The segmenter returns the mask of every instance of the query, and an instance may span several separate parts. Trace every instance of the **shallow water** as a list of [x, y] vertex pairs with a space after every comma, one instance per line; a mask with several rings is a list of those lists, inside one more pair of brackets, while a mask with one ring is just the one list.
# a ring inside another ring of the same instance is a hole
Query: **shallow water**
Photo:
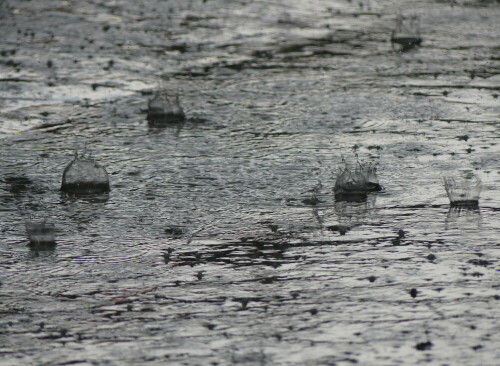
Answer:
[[[390, 1], [352, 2], [344, 1], [238, 1], [130, 1], [8, 1], [0, 3], [0, 165], [0, 297], [0, 364], [196, 365], [267, 364], [271, 365], [428, 364], [495, 365], [499, 358], [499, 282], [500, 164], [498, 19], [500, 9], [495, 1], [427, 2], [400, 2], [401, 13], [420, 16], [422, 46], [404, 54], [393, 53], [389, 40], [398, 12]], [[111, 193], [85, 199], [66, 197], [59, 191], [63, 169], [85, 142], [110, 175]], [[342, 156], [353, 159], [356, 152], [363, 161], [379, 161], [378, 176], [386, 191], [370, 195], [366, 202], [334, 202], [332, 174], [341, 166]], [[148, 128], [145, 111], [152, 91], [160, 87], [179, 92], [188, 122], [159, 130]], [[484, 182], [478, 209], [450, 208], [441, 177], [471, 170]], [[24, 227], [27, 214], [46, 215], [57, 225], [57, 247], [52, 251], [30, 251]], [[312, 194], [319, 186], [318, 205], [310, 205]], [[397, 240], [400, 228], [406, 232], [404, 238]]]

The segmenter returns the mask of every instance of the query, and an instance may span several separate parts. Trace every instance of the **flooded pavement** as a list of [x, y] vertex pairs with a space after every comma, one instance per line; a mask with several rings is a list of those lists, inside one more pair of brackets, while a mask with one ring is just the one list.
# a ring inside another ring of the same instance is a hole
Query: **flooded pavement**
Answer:
[[[500, 356], [500, 237], [500, 159], [499, 136], [500, 53], [498, 44], [500, 8], [497, 1], [401, 1], [398, 9], [392, 1], [198, 1], [6, 1], [0, 2], [0, 226], [0, 365], [418, 365], [496, 365]], [[69, 196], [60, 191], [63, 171], [84, 144], [109, 175], [110, 191], [95, 195]], [[354, 164], [356, 153], [364, 163], [377, 163], [377, 177], [384, 189], [356, 202], [334, 200], [335, 175], [345, 159]], [[161, 128], [147, 126], [148, 103], [159, 88], [180, 96], [186, 121]], [[478, 207], [451, 207], [441, 177], [463, 175], [472, 172], [483, 181]], [[56, 246], [48, 250], [30, 250], [24, 224], [30, 217], [56, 223]], [[390, 39], [400, 14], [419, 19], [421, 45], [396, 53]]]

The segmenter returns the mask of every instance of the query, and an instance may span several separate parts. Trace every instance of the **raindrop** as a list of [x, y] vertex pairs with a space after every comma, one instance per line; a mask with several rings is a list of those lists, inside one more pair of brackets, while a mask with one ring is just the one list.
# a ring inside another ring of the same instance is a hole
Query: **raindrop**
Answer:
[[355, 168], [352, 168], [344, 159], [344, 167], [338, 172], [334, 189], [335, 198], [340, 201], [345, 200], [349, 201], [352, 200], [364, 200], [369, 192], [381, 191], [382, 189], [377, 177], [375, 164], [370, 163], [366, 164], [362, 164], [358, 160]]
[[396, 29], [392, 31], [391, 38], [391, 42], [393, 49], [399, 52], [406, 52], [421, 44], [422, 40], [420, 33], [419, 18], [416, 16], [406, 17], [399, 14], [396, 23]]
[[52, 223], [48, 223], [46, 218], [42, 221], [34, 221], [28, 220], [25, 224], [27, 235], [30, 241], [30, 246], [35, 249], [42, 249], [46, 248], [48, 249], [53, 247], [56, 245], [55, 238], [55, 225]]
[[154, 97], [149, 101], [148, 106], [147, 118], [148, 122], [151, 127], [161, 127], [169, 124], [182, 123], [186, 119], [184, 111], [180, 103], [178, 94], [176, 94], [174, 98], [168, 96], [167, 92], [162, 91], [155, 93]]
[[89, 154], [86, 155], [85, 149], [81, 156], [77, 156], [79, 152], [75, 151], [75, 157], [64, 170], [62, 180], [61, 191], [74, 194], [91, 194], [109, 192], [110, 188], [108, 174], [104, 167], [95, 161]]
[[479, 198], [482, 187], [481, 179], [474, 175], [470, 175], [464, 178], [448, 177], [443, 177], [446, 192], [450, 201], [450, 206], [478, 206]]

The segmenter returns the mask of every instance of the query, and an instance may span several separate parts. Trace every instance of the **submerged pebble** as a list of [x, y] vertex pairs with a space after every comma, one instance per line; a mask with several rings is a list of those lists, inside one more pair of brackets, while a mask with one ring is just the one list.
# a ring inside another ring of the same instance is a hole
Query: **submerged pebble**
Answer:
[[105, 168], [88, 155], [85, 157], [85, 151], [80, 157], [76, 151], [75, 153], [75, 157], [64, 170], [62, 180], [61, 191], [74, 194], [92, 194], [109, 192], [110, 188], [108, 174]]
[[186, 118], [184, 111], [180, 103], [178, 95], [171, 99], [166, 92], [159, 92], [149, 101], [148, 106], [147, 119], [150, 126], [155, 127], [159, 127], [171, 124], [184, 122]]

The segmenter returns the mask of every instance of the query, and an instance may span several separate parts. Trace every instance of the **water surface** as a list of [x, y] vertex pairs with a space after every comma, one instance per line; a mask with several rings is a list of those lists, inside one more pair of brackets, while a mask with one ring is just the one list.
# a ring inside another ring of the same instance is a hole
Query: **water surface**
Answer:
[[[369, 365], [434, 364], [495, 365], [499, 358], [499, 206], [500, 163], [498, 23], [500, 9], [495, 1], [403, 1], [397, 10], [391, 1], [221, 1], [43, 1], [7, 1], [0, 3], [0, 227], [0, 346], [0, 364], [195, 365]], [[87, 199], [69, 198], [59, 192], [63, 168], [71, 161], [75, 147], [82, 149], [85, 142], [110, 175], [111, 193]], [[379, 162], [379, 178], [386, 191], [370, 195], [366, 202], [336, 202], [331, 191], [343, 157], [353, 160], [356, 152], [363, 161]], [[188, 122], [159, 130], [148, 128], [145, 110], [152, 91], [160, 87], [179, 92]], [[484, 181], [479, 209], [450, 209], [441, 177], [472, 171]], [[423, 45], [407, 53], [394, 53], [389, 41], [398, 13], [420, 16]], [[58, 226], [57, 247], [52, 251], [30, 251], [23, 225], [28, 214], [49, 217]], [[315, 189], [320, 203], [310, 205]], [[399, 229], [405, 230], [405, 237], [397, 241]]]

